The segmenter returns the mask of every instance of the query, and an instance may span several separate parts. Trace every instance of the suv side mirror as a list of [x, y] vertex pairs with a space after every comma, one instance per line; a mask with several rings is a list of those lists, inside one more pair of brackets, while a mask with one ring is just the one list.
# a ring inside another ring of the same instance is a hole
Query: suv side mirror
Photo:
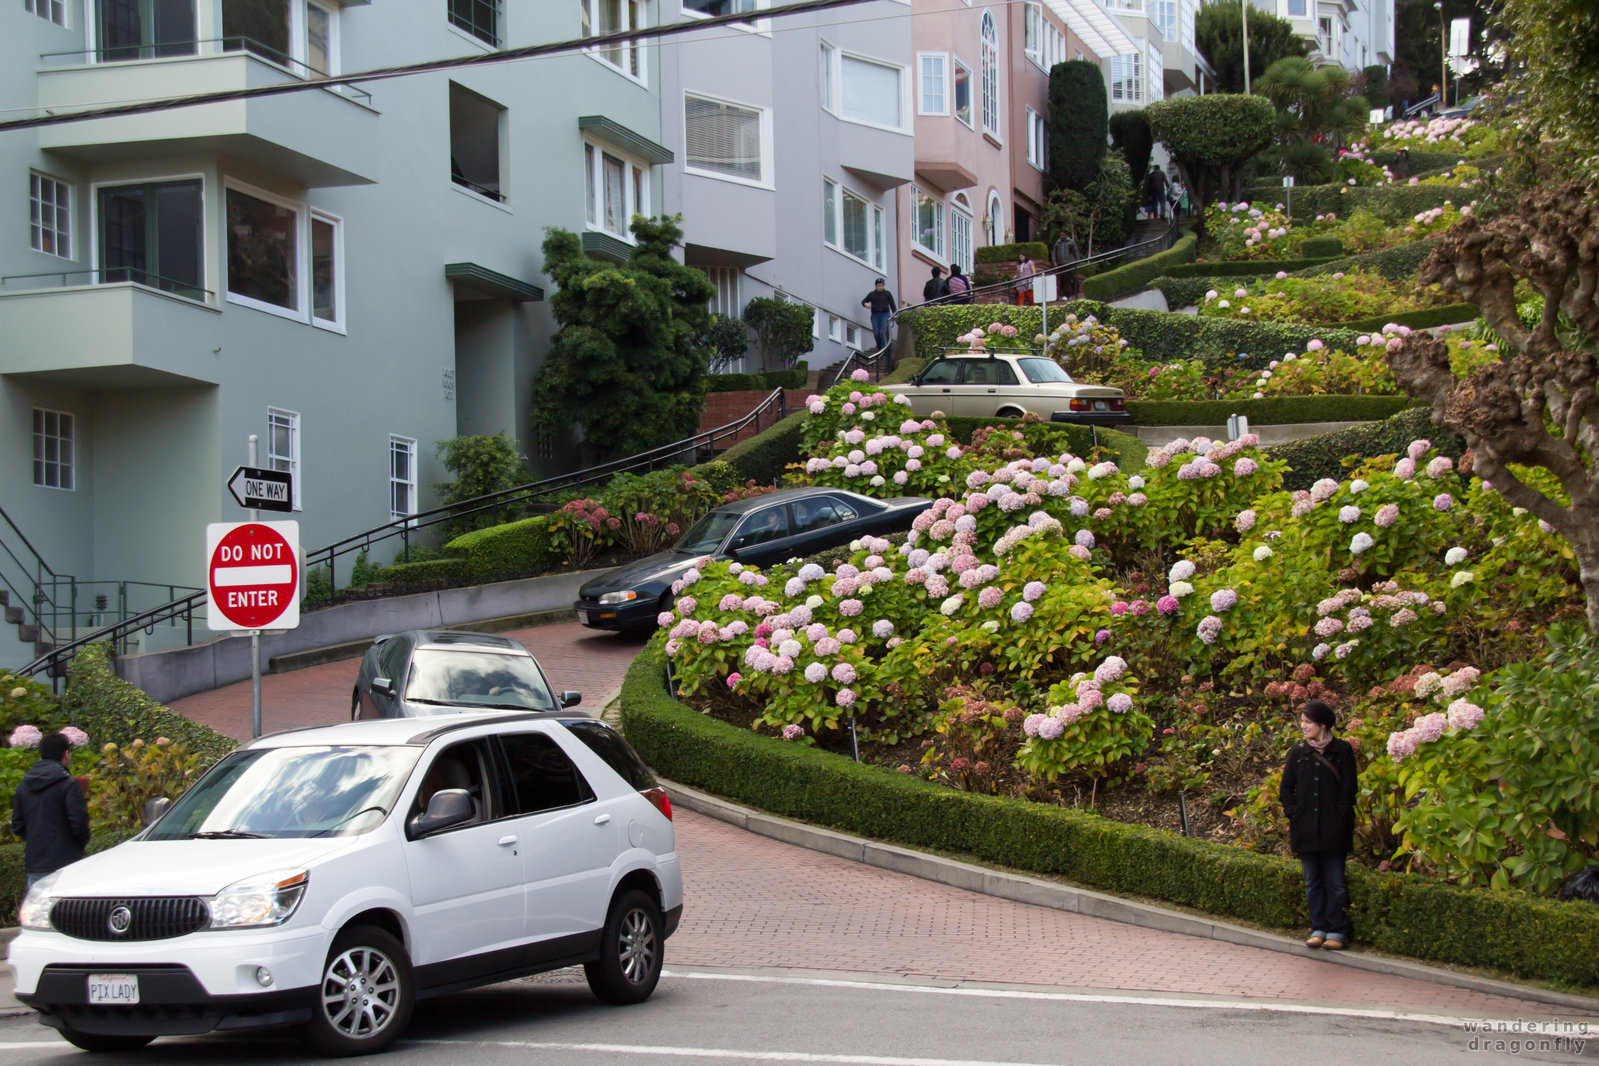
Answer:
[[394, 687], [392, 681], [387, 678], [380, 677], [373, 679], [370, 685], [371, 692], [387, 697], [393, 698], [394, 693]]
[[149, 799], [142, 807], [140, 820], [142, 826], [147, 827], [151, 826], [163, 816], [171, 806], [171, 800], [165, 796]]
[[417, 839], [469, 821], [474, 816], [473, 803], [466, 789], [442, 789], [431, 796], [426, 812], [412, 816], [407, 823], [407, 834], [412, 839]]
[[560, 692], [559, 703], [562, 708], [575, 706], [580, 704], [582, 700], [581, 692], [570, 690]]

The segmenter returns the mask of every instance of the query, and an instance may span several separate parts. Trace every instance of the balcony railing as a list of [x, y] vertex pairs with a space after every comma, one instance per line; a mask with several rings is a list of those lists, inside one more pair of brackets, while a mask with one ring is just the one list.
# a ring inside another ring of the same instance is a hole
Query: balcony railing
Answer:
[[152, 272], [128, 267], [96, 269], [0, 276], [0, 291], [19, 291], [103, 284], [131, 283], [146, 288], [206, 303], [215, 303], [215, 293], [184, 280], [168, 278]]
[[[87, 65], [98, 65], [166, 59], [190, 59], [242, 53], [251, 54], [300, 78], [325, 78], [331, 75], [266, 44], [243, 35], [190, 41], [145, 43], [49, 53], [40, 56], [41, 67], [48, 68]], [[342, 84], [329, 89], [356, 102], [370, 107], [371, 94], [350, 84]]]

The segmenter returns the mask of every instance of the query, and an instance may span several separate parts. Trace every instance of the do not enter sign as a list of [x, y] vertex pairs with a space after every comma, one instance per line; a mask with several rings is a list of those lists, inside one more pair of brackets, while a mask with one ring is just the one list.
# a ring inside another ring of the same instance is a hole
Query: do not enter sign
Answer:
[[299, 623], [299, 561], [298, 522], [273, 522], [215, 523], [207, 526], [208, 561], [207, 566], [208, 609], [206, 622], [210, 630], [294, 629]]

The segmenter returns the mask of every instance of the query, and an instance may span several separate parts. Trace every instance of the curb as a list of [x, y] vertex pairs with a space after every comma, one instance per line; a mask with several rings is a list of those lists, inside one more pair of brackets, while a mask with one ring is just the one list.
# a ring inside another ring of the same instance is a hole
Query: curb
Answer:
[[1441, 984], [1485, 994], [1534, 1001], [1599, 1016], [1599, 999], [1535, 988], [1489, 978], [1484, 978], [1363, 950], [1335, 953], [1317, 952], [1314, 956], [1296, 939], [1032, 877], [1010, 873], [861, 838], [760, 812], [664, 779], [673, 804], [766, 837], [852, 861], [991, 896], [1167, 932], [1193, 936], [1282, 953], [1371, 973]]

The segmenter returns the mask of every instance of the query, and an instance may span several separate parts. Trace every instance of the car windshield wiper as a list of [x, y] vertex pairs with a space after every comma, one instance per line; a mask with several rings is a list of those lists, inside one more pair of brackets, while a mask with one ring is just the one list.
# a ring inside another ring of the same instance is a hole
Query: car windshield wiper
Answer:
[[471, 704], [470, 707], [488, 709], [498, 709], [518, 711], [546, 711], [554, 709], [546, 705], [540, 705], [532, 706], [525, 704], [490, 703], [486, 704]]
[[404, 697], [406, 702], [429, 705], [446, 706], [454, 706], [457, 705], [449, 701], [409, 696]]
[[225, 830], [199, 831], [190, 834], [190, 839], [261, 839], [266, 838], [264, 834], [232, 829]]

